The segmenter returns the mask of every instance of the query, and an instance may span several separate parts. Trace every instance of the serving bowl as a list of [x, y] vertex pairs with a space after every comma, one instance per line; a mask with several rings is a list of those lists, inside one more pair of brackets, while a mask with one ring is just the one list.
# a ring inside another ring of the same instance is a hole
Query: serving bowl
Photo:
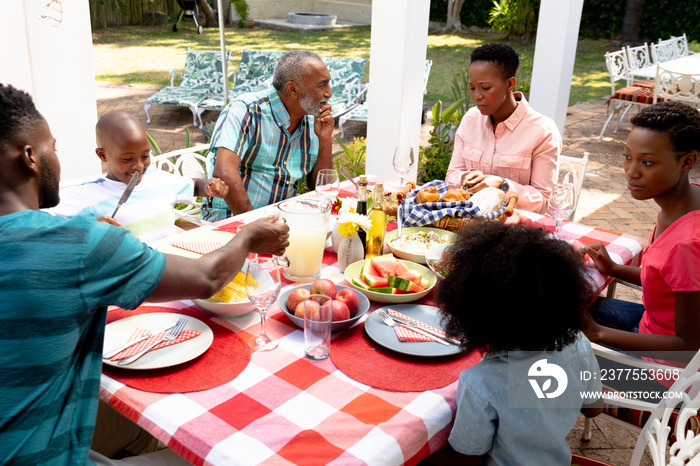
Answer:
[[[331, 331], [336, 332], [344, 330], [348, 328], [358, 321], [369, 309], [369, 300], [365, 295], [356, 292], [359, 299], [359, 304], [357, 313], [349, 319], [340, 321], [333, 321], [331, 325]], [[310, 291], [311, 283], [287, 289], [280, 294], [277, 301], [279, 306], [284, 313], [294, 324], [303, 329], [304, 327], [304, 319], [296, 316], [288, 309], [286, 304], [289, 296], [293, 291], [299, 288], [304, 288]], [[340, 285], [336, 285], [337, 291], [339, 291], [345, 288], [353, 288]]]
[[[226, 317], [239, 317], [255, 310], [255, 306], [247, 298], [245, 301], [237, 302], [227, 302], [229, 303], [211, 301], [204, 299], [193, 299], [192, 301], [199, 306], [214, 315]], [[241, 272], [245, 274], [248, 268], [249, 260], [246, 259], [242, 268], [241, 267]]]
[[445, 250], [449, 249], [450, 244], [437, 244], [429, 248], [429, 249], [425, 256], [428, 267], [439, 277], [443, 279], [445, 278], [445, 274], [443, 254]]
[[[410, 252], [399, 249], [392, 240], [398, 237], [398, 229], [385, 234], [385, 243], [394, 255], [399, 258], [426, 265], [425, 252], [422, 253]], [[441, 229], [426, 227], [404, 227], [402, 230], [402, 238], [418, 233], [435, 233], [443, 237], [447, 237], [448, 243], [451, 243], [456, 239], [457, 235], [453, 232]]]
[[369, 259], [365, 259], [354, 263], [348, 266], [344, 272], [346, 280], [349, 282], [350, 287], [360, 292], [370, 300], [375, 302], [393, 304], [407, 303], [415, 301], [425, 296], [432, 291], [437, 281], [437, 276], [433, 271], [424, 266], [408, 260], [398, 260], [411, 270], [416, 270], [420, 272], [422, 276], [428, 280], [428, 287], [423, 291], [414, 293], [398, 294], [391, 294], [372, 291], [358, 286], [353, 283], [353, 279], [359, 279], [362, 271], [366, 263]]

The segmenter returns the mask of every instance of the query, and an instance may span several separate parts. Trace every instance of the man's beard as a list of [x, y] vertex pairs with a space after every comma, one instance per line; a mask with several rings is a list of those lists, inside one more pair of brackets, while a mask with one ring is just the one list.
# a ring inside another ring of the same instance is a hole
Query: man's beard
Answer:
[[60, 202], [59, 191], [59, 180], [56, 174], [47, 163], [45, 157], [41, 155], [42, 163], [40, 174], [39, 207], [42, 208], [46, 208], [55, 207]]
[[325, 100], [316, 100], [308, 94], [304, 88], [303, 92], [299, 100], [299, 103], [303, 110], [309, 115], [316, 117], [320, 116], [320, 109], [323, 104], [325, 104]]

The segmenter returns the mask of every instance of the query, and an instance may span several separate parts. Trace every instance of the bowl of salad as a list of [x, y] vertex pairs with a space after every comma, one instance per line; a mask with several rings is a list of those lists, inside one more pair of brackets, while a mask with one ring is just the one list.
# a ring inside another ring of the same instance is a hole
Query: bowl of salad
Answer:
[[385, 243], [394, 255], [399, 258], [412, 261], [421, 264], [426, 264], [426, 254], [431, 247], [438, 245], [451, 244], [456, 238], [456, 234], [447, 230], [425, 227], [403, 227], [401, 237], [397, 239], [398, 235], [398, 230], [391, 231], [385, 235]]

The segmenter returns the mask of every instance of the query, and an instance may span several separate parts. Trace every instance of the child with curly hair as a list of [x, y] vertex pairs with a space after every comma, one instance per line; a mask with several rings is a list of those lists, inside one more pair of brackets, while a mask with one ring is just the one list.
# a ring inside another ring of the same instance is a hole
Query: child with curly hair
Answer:
[[458, 241], [449, 249], [448, 274], [437, 291], [437, 301], [441, 306], [446, 333], [462, 339], [464, 350], [483, 352], [483, 360], [461, 373], [457, 393], [457, 413], [449, 439], [449, 447], [430, 456], [423, 464], [570, 464], [571, 453], [566, 437], [573, 427], [580, 411], [589, 418], [601, 412], [595, 392], [601, 389], [601, 382], [581, 375], [598, 372], [598, 365], [588, 340], [581, 331], [584, 320], [582, 316], [592, 291], [579, 255], [568, 244], [553, 237], [543, 229], [485, 221], [460, 231]]

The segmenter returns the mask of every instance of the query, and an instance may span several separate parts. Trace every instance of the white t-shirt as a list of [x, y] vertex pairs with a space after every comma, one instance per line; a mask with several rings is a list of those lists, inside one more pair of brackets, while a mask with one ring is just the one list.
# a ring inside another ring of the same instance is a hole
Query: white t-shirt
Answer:
[[[180, 231], [174, 224], [176, 219], [172, 206], [179, 202], [191, 203], [194, 199], [194, 181], [190, 178], [174, 175], [150, 165], [140, 183], [136, 186], [128, 200], [121, 206], [115, 218], [128, 231], [145, 243], [150, 243]], [[111, 215], [114, 210], [126, 187], [125, 183], [108, 179], [104, 175], [93, 181], [84, 183], [61, 192], [59, 206], [45, 210], [52, 214], [67, 217], [78, 215], [89, 215], [95, 218], [104, 215]]]

